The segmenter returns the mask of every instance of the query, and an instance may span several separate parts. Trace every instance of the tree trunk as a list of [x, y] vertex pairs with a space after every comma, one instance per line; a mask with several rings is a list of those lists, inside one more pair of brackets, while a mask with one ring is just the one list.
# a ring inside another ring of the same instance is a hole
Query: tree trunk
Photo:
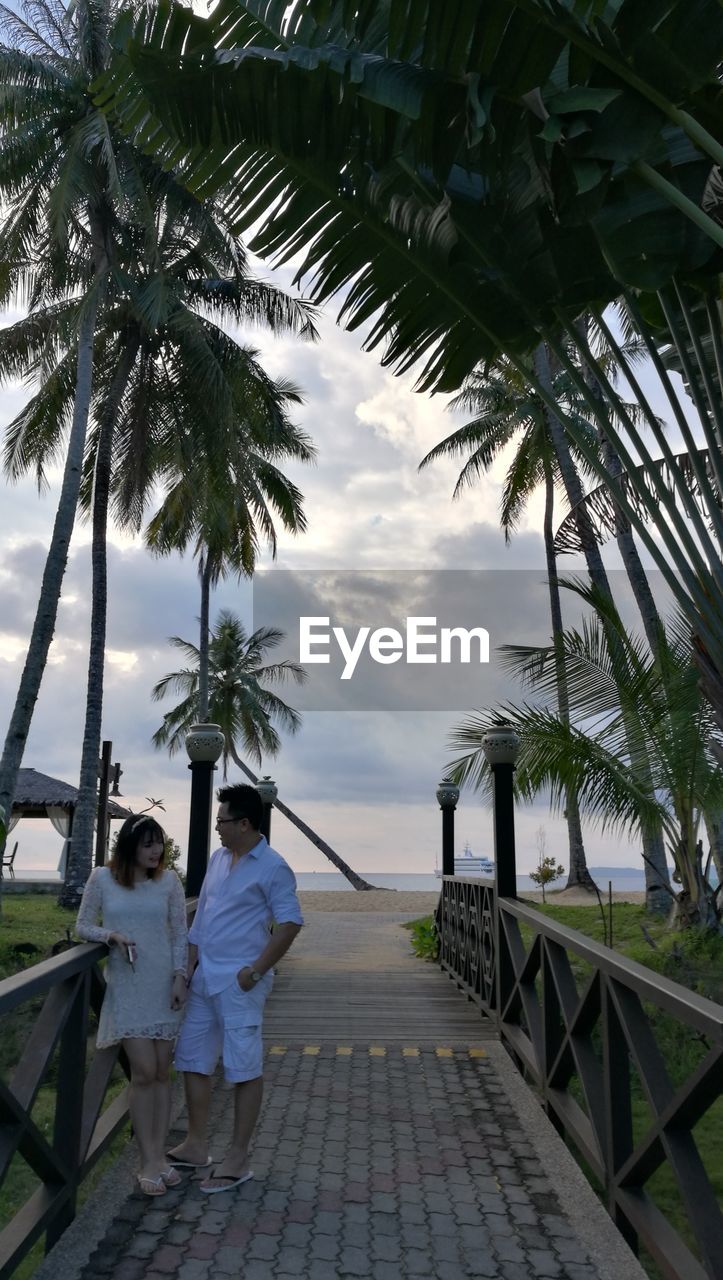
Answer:
[[[561, 421], [546, 407], [544, 411], [550, 439], [564, 485], [569, 505], [574, 506], [576, 492], [583, 493]], [[587, 868], [576, 796], [572, 796], [572, 805], [567, 807], [570, 844], [570, 865], [566, 888], [579, 887], [594, 892], [594, 883]], [[548, 536], [552, 538], [551, 515], [548, 535], [548, 507], [553, 497], [548, 491], [548, 481], [546, 477], [545, 543], [550, 587], [551, 612], [553, 616], [553, 640], [557, 654], [562, 658], [561, 644], [555, 639], [557, 626], [561, 638], [563, 629], [555, 552], [551, 542], [548, 548]], [[541, 344], [535, 351], [535, 372], [541, 383], [552, 392], [549, 356], [545, 345]], [[562, 700], [559, 704], [561, 717], [569, 724], [569, 710], [566, 682], [563, 675], [562, 687], [559, 680], [561, 669], [564, 674], [564, 658], [561, 663], [556, 656], [558, 676], [558, 697], [562, 688]], [[600, 558], [600, 568], [608, 591], [606, 574]]]
[[96, 457], [93, 493], [92, 580], [92, 604], [85, 723], [79, 782], [79, 796], [74, 815], [73, 836], [69, 849], [65, 879], [58, 900], [61, 907], [76, 909], [93, 865], [93, 829], [97, 811], [98, 769], [102, 723], [104, 665], [107, 611], [107, 530], [113, 437], [119, 410], [138, 351], [138, 342], [125, 347], [114, 375], [104, 407]]
[[[563, 622], [553, 528], [554, 500], [554, 480], [552, 468], [546, 460], [545, 467], [545, 490], [544, 539], [550, 601], [550, 608], [557, 681], [558, 711], [562, 722], [569, 727], [569, 704], [563, 642]], [[567, 788], [565, 800], [565, 816], [567, 825], [569, 853], [569, 872], [568, 885], [593, 883], [587, 868], [577, 794], [572, 790]], [[545, 891], [543, 883], [543, 904], [545, 900]]]
[[199, 723], [206, 723], [209, 712], [209, 627], [211, 570], [206, 556], [202, 554], [199, 566], [199, 574], [201, 585], [201, 597], [199, 651], [198, 706]]
[[10, 817], [13, 797], [31, 723], [55, 628], [62, 585], [77, 508], [92, 390], [94, 333], [99, 302], [97, 294], [88, 303], [80, 325], [78, 337], [76, 388], [72, 422], [59, 502], [42, 580], [38, 605], [25, 663], [0, 763], [0, 805]]
[[[615, 503], [615, 536], [617, 545], [641, 618], [651, 652], [656, 659], [660, 659], [662, 624], [643, 565], [636, 546], [630, 521]], [[646, 909], [653, 914], [668, 914], [670, 907], [670, 893], [671, 885], [662, 824], [658, 823], [641, 831], [644, 856], [643, 862], [646, 892]], [[596, 432], [605, 466], [613, 479], [623, 474], [619, 456], [598, 424]], [[585, 364], [583, 373], [592, 393], [605, 408], [606, 402], [603, 391], [592, 370]], [[587, 322], [584, 323], [585, 335], [587, 338]]]
[[[357, 890], [373, 890], [377, 887], [367, 882], [349, 867], [339, 855], [301, 819], [277, 798], [274, 803], [274, 807], [288, 819], [313, 845], [320, 850]], [[240, 758], [237, 753], [234, 744], [229, 743], [229, 752], [236, 765], [254, 785], [259, 779]]]
[[[612, 601], [613, 599], [608, 577], [590, 518], [584, 506], [582, 486], [562, 423], [556, 415], [546, 408], [547, 423], [571, 510], [575, 510], [579, 535], [590, 580], [600, 593]], [[657, 868], [665, 866], [667, 875], [664, 840], [660, 823], [651, 828], [640, 826], [644, 854], [649, 861], [644, 861], [647, 890], [655, 891], [659, 884]], [[545, 344], [540, 344], [535, 353], [535, 371], [540, 382], [552, 395], [552, 382], [549, 353]], [[641, 781], [652, 788], [652, 779], [647, 755], [631, 751], [630, 767]], [[602, 618], [608, 645], [612, 652], [619, 651], [619, 644]], [[568, 878], [568, 887], [581, 883], [588, 888], [593, 884], [586, 870], [587, 879], [582, 882]], [[633, 741], [632, 729], [627, 735], [629, 742]], [[623, 720], [630, 719], [623, 708]]]
[[[662, 624], [634, 538], [632, 528], [626, 515], [615, 505], [615, 533], [616, 541], [643, 624], [644, 631], [653, 656], [659, 659], [662, 633]], [[658, 824], [643, 834], [645, 857], [644, 861], [647, 911], [656, 914], [668, 914], [670, 907], [670, 895], [668, 891], [671, 887], [662, 826]], [[622, 467], [619, 458], [606, 438], [599, 433], [604, 462], [613, 476], [621, 475]]]
[[717, 874], [719, 889], [723, 884], [723, 813], [719, 811], [713, 813], [706, 813], [704, 817], [713, 864]]

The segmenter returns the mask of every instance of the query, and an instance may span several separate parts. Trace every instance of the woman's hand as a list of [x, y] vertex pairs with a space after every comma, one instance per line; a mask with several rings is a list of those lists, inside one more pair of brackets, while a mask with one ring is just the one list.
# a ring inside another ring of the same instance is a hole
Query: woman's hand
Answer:
[[134, 941], [123, 934], [119, 932], [110, 932], [108, 939], [108, 945], [124, 946], [126, 947], [130, 946], [134, 947], [135, 945]]
[[186, 980], [184, 975], [180, 973], [176, 973], [173, 978], [171, 997], [171, 1009], [175, 1011], [182, 1009], [185, 1003], [187, 993]]

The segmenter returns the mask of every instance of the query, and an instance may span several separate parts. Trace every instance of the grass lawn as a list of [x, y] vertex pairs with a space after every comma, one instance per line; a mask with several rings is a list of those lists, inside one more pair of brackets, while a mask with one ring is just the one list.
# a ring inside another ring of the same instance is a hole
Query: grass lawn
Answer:
[[[68, 927], [72, 937], [76, 914], [59, 907], [54, 896], [37, 894], [13, 895], [3, 897], [0, 921], [0, 979], [49, 957], [53, 943], [64, 939]], [[28, 1002], [0, 1020], [0, 1072], [6, 1081], [9, 1077], [42, 1004], [41, 998]], [[3, 1185], [0, 1206], [0, 1229], [8, 1222], [39, 1185], [37, 1178], [23, 1159], [16, 1153]], [[40, 1090], [32, 1112], [33, 1119], [43, 1136], [51, 1142], [55, 1111], [54, 1068], [51, 1064], [44, 1086]], [[87, 1200], [101, 1176], [121, 1153], [128, 1140], [129, 1129], [125, 1128], [118, 1136], [79, 1189], [79, 1205]], [[13, 1273], [13, 1280], [29, 1280], [44, 1256], [43, 1243], [40, 1239]], [[116, 1073], [106, 1096], [105, 1108], [127, 1083], [117, 1067]], [[27, 942], [39, 948], [39, 954], [17, 954], [13, 948]]]
[[[614, 950], [719, 1003], [723, 1002], [723, 937], [691, 932], [670, 931], [664, 918], [649, 916], [640, 904], [614, 903], [612, 913]], [[673, 1084], [684, 1083], [708, 1050], [695, 1033], [659, 1011], [648, 1006], [649, 1017], [662, 1058]], [[723, 1198], [723, 1099], [719, 1098], [693, 1130], [697, 1148], [719, 1201]], [[692, 1248], [693, 1240], [683, 1203], [670, 1167], [666, 1162], [647, 1183], [648, 1192]], [[604, 942], [604, 925], [599, 906], [559, 906], [553, 902], [530, 904], [546, 916], [597, 941]], [[635, 1139], [644, 1136], [652, 1118], [644, 1090], [632, 1068], [632, 1104]], [[417, 954], [430, 960], [434, 949], [433, 917], [429, 916], [405, 926], [412, 931], [412, 944]], [[569, 953], [578, 988], [582, 987], [591, 971], [589, 965]], [[655, 1280], [661, 1275], [652, 1260], [641, 1254], [641, 1261]], [[577, 1101], [583, 1104], [582, 1090], [574, 1078], [569, 1087]], [[533, 932], [522, 927], [523, 938], [528, 945]]]
[[65, 938], [67, 929], [74, 930], [76, 913], [59, 907], [55, 896], [43, 894], [2, 895], [2, 911], [0, 915], [0, 976], [5, 976], [23, 966], [16, 964], [11, 952], [12, 946], [22, 943], [32, 943], [44, 954], [34, 957], [34, 962], [47, 958], [54, 943]]

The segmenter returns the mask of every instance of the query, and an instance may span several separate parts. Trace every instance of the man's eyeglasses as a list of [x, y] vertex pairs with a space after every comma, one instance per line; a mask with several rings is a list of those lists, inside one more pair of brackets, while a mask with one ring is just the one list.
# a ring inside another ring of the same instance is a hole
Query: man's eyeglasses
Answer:
[[226, 819], [217, 818], [215, 824], [217, 827], [226, 823], [233, 823], [237, 822], [241, 820], [240, 818], [224, 818]]

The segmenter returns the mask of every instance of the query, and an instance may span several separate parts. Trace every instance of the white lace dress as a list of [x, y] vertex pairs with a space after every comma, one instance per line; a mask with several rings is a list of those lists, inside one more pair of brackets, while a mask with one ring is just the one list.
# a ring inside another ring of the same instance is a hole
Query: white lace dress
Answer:
[[164, 870], [158, 880], [148, 879], [128, 888], [119, 885], [107, 866], [93, 870], [85, 888], [76, 925], [76, 935], [87, 941], [107, 943], [110, 933], [119, 932], [136, 942], [137, 953], [134, 968], [128, 962], [124, 949], [111, 945], [105, 973], [107, 986], [99, 1022], [97, 1046], [103, 1048], [133, 1037], [173, 1040], [177, 1036], [181, 1015], [170, 1007], [173, 972], [186, 972], [187, 956], [186, 906], [182, 885], [175, 871]]

